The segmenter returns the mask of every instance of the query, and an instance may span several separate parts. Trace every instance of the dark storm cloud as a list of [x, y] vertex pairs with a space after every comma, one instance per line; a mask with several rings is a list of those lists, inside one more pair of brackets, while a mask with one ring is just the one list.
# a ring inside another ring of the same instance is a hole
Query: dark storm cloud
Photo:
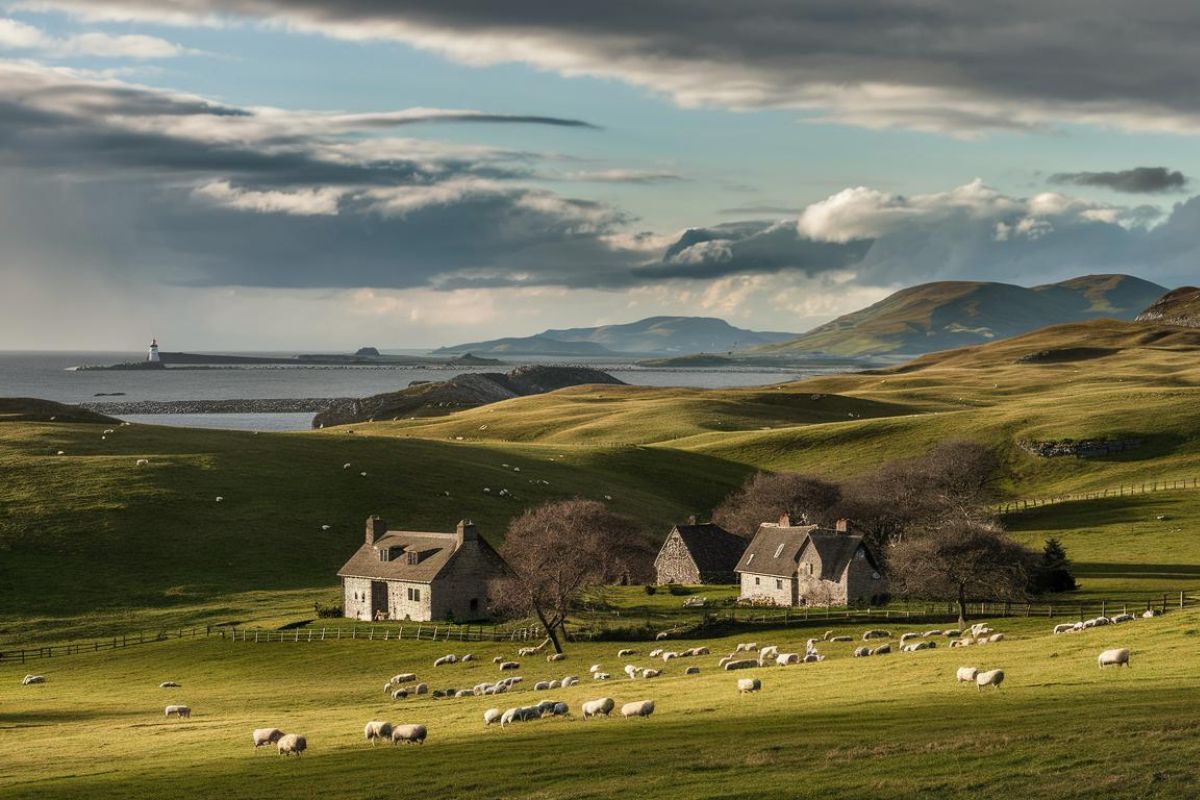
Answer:
[[1189, 181], [1180, 171], [1172, 171], [1165, 167], [1137, 167], [1132, 169], [1117, 171], [1062, 173], [1054, 174], [1049, 179], [1051, 183], [1104, 188], [1126, 193], [1158, 193], [1182, 190]]
[[986, 3], [915, 0], [817, 0], [802, 3], [773, 0], [660, 0], [652, 2], [567, 3], [549, 0], [430, 2], [423, 0], [77, 0], [45, 0], [38, 5], [96, 15], [109, 6], [123, 15], [163, 21], [167, 15], [271, 21], [343, 38], [404, 40], [470, 63], [525, 61], [543, 68], [613, 77], [669, 94], [682, 103], [744, 108], [792, 107], [813, 110], [835, 120], [871, 126], [901, 126], [968, 134], [997, 129], [1038, 129], [1062, 120], [1164, 129], [1200, 127], [1200, 96], [1192, 89], [1200, 68], [1200, 51], [1193, 46], [1199, 18], [1192, 0], [1059, 0], [1002, 0]]

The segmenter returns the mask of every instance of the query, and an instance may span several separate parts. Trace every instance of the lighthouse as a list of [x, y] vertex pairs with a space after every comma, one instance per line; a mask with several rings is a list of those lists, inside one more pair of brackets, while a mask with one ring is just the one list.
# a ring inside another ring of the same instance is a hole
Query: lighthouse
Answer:
[[153, 363], [160, 363], [159, 348], [156, 339], [153, 339], [149, 349], [148, 358], [148, 362]]

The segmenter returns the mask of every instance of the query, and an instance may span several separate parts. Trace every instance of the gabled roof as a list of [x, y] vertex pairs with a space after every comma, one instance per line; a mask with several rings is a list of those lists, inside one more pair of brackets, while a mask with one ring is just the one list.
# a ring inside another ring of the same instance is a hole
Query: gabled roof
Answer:
[[748, 544], [746, 540], [727, 531], [718, 525], [712, 523], [676, 525], [674, 529], [679, 535], [701, 574], [710, 573], [729, 573], [733, 571]]
[[[371, 544], [364, 543], [338, 572], [338, 577], [360, 577], [378, 580], [393, 580], [429, 583], [441, 573], [453, 560], [457, 553], [456, 547], [458, 540], [456, 533], [401, 531], [389, 531]], [[501, 563], [500, 556], [481, 538], [477, 537], [472, 541], [465, 542], [464, 546], [474, 544]], [[418, 552], [417, 564], [408, 564], [403, 552]], [[389, 549], [389, 560], [381, 561], [378, 554], [381, 549]]]
[[749, 544], [738, 563], [735, 571], [780, 577], [792, 577], [796, 574], [799, 555], [809, 533], [818, 527], [814, 525], [808, 526], [790, 526], [782, 527], [774, 523], [763, 523]]
[[[838, 581], [860, 546], [863, 546], [863, 536], [854, 534], [842, 533], [825, 529], [816, 529], [809, 533], [804, 546], [815, 548], [820, 558], [822, 571], [820, 578], [825, 580]], [[878, 567], [869, 548], [865, 548], [867, 556], [873, 567]]]

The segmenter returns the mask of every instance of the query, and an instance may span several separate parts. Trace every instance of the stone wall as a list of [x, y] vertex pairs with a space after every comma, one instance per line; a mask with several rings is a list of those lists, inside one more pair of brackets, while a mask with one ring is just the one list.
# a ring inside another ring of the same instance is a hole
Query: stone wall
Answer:
[[347, 618], [369, 621], [371, 617], [371, 583], [370, 579], [347, 577], [343, 579], [343, 616]]
[[880, 598], [888, 593], [887, 582], [874, 568], [867, 557], [864, 549], [860, 548], [852, 559], [843, 578], [845, 601], [851, 603], [869, 603]]
[[846, 601], [846, 588], [842, 583], [821, 579], [823, 565], [816, 548], [811, 546], [806, 548], [798, 563], [798, 600], [800, 605], [843, 605]]
[[655, 560], [656, 580], [657, 584], [698, 584], [702, 582], [702, 578], [696, 565], [678, 532], [673, 530], [669, 535]]
[[1134, 450], [1142, 446], [1144, 442], [1140, 439], [1115, 440], [1106, 438], [1078, 440], [1068, 439], [1044, 441], [1024, 440], [1018, 443], [1021, 448], [1034, 455], [1046, 458], [1072, 456], [1085, 458], [1106, 456]]
[[[491, 582], [503, 575], [504, 567], [503, 561], [494, 552], [481, 546], [476, 540], [469, 540], [463, 542], [450, 564], [431, 584], [432, 619], [439, 620], [452, 618], [458, 622], [488, 619], [488, 594]], [[472, 599], [476, 603], [472, 609]]]
[[757, 575], [749, 573], [741, 573], [741, 582], [740, 599], [752, 601], [759, 601], [768, 600], [779, 606], [791, 606], [793, 602], [795, 579], [764, 575]]
[[[432, 612], [432, 593], [429, 584], [401, 581], [388, 581], [388, 609], [389, 619], [396, 620], [429, 621], [433, 619]], [[419, 600], [409, 600], [409, 589], [419, 592]]]

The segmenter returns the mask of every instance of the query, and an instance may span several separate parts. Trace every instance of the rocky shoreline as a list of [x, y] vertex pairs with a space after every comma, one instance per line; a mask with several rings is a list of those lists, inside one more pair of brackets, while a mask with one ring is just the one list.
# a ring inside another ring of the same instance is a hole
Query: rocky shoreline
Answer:
[[182, 400], [174, 401], [138, 401], [81, 403], [80, 408], [99, 413], [114, 416], [130, 414], [146, 415], [165, 414], [202, 414], [289, 413], [317, 413], [339, 404], [351, 402], [353, 398], [283, 398], [277, 399]]

